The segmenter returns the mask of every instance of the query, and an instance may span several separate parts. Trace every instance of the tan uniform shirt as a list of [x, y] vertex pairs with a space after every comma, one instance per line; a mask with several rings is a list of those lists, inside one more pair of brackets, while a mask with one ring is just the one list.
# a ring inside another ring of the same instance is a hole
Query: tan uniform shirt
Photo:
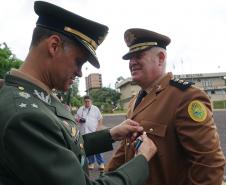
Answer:
[[[192, 86], [183, 90], [179, 87], [171, 85], [170, 86], [171, 74], [168, 74], [158, 82], [144, 98], [134, 111], [135, 96], [131, 103], [130, 102], [127, 117], [140, 123], [144, 128], [147, 133], [148, 137], [152, 139], [157, 146], [157, 154], [151, 160], [149, 163], [150, 171], [150, 176], [146, 183], [148, 185], [221, 185], [223, 178], [225, 159], [221, 148], [216, 126], [214, 123], [213, 115], [210, 101], [204, 92]], [[113, 157], [108, 166], [108, 170], [110, 171], [117, 168], [122, 164], [134, 157], [134, 146], [128, 140], [122, 142], [121, 145]]]

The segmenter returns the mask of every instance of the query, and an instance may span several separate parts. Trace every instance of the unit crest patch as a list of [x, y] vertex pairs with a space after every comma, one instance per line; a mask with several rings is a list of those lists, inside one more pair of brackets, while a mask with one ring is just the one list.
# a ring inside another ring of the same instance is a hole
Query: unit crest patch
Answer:
[[197, 100], [195, 100], [191, 102], [188, 107], [188, 113], [191, 118], [195, 121], [197, 122], [201, 122], [205, 120], [207, 116], [207, 109], [205, 105], [201, 102]]

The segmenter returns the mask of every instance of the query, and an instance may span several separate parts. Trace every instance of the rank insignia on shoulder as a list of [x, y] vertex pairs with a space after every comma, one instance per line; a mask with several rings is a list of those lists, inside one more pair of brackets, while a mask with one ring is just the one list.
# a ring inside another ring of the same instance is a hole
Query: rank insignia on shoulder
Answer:
[[27, 106], [27, 104], [23, 103], [22, 103], [18, 106], [21, 108], [26, 108]]
[[22, 86], [18, 86], [18, 89], [22, 91], [24, 90], [24, 87]]
[[38, 108], [38, 105], [33, 103], [33, 104], [30, 105], [34, 108]]
[[188, 108], [188, 113], [192, 120], [196, 121], [197, 122], [202, 122], [206, 119], [207, 115], [207, 109], [205, 105], [201, 102], [197, 100], [193, 100], [195, 101], [190, 102]]
[[30, 94], [23, 91], [22, 91], [18, 93], [20, 94], [19, 95], [24, 98], [27, 99], [31, 97], [31, 95]]
[[174, 86], [182, 90], [186, 90], [188, 88], [192, 85], [194, 84], [194, 82], [184, 81], [184, 80], [173, 78], [175, 79], [171, 79], [170, 81], [170, 85]]

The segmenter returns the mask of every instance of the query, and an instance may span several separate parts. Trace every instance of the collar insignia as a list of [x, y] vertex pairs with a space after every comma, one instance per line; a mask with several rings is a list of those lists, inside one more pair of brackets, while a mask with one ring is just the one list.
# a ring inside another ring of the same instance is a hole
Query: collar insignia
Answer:
[[38, 92], [35, 88], [34, 93], [40, 100], [41, 100], [48, 104], [51, 104], [51, 100], [50, 95], [49, 95], [44, 96], [46, 95], [42, 92]]

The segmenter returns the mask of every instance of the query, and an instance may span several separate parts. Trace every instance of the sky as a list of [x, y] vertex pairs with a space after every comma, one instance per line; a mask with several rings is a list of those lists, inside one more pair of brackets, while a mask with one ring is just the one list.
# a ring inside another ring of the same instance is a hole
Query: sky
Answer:
[[[130, 73], [128, 67], [128, 61], [122, 60], [122, 56], [128, 51], [123, 36], [126, 29], [133, 28], [142, 28], [161, 33], [170, 37], [171, 42], [167, 49], [168, 54], [167, 65], [167, 71], [171, 71], [175, 74], [210, 73], [219, 72], [226, 72], [226, 50], [225, 46], [226, 40], [226, 0], [142, 0], [49, 0], [48, 1], [84, 17], [109, 26], [109, 32], [104, 42], [98, 47], [97, 52], [101, 67], [98, 70], [88, 63], [85, 64], [82, 70], [84, 75], [80, 80], [79, 90], [81, 95], [85, 95], [85, 76], [91, 73], [102, 73], [103, 86], [114, 88], [117, 78], [121, 76], [125, 78], [130, 77]], [[33, 10], [34, 0], [0, 0], [0, 43], [6, 42], [9, 47], [18, 59], [24, 60], [27, 54], [31, 39], [32, 32], [38, 17]]]

